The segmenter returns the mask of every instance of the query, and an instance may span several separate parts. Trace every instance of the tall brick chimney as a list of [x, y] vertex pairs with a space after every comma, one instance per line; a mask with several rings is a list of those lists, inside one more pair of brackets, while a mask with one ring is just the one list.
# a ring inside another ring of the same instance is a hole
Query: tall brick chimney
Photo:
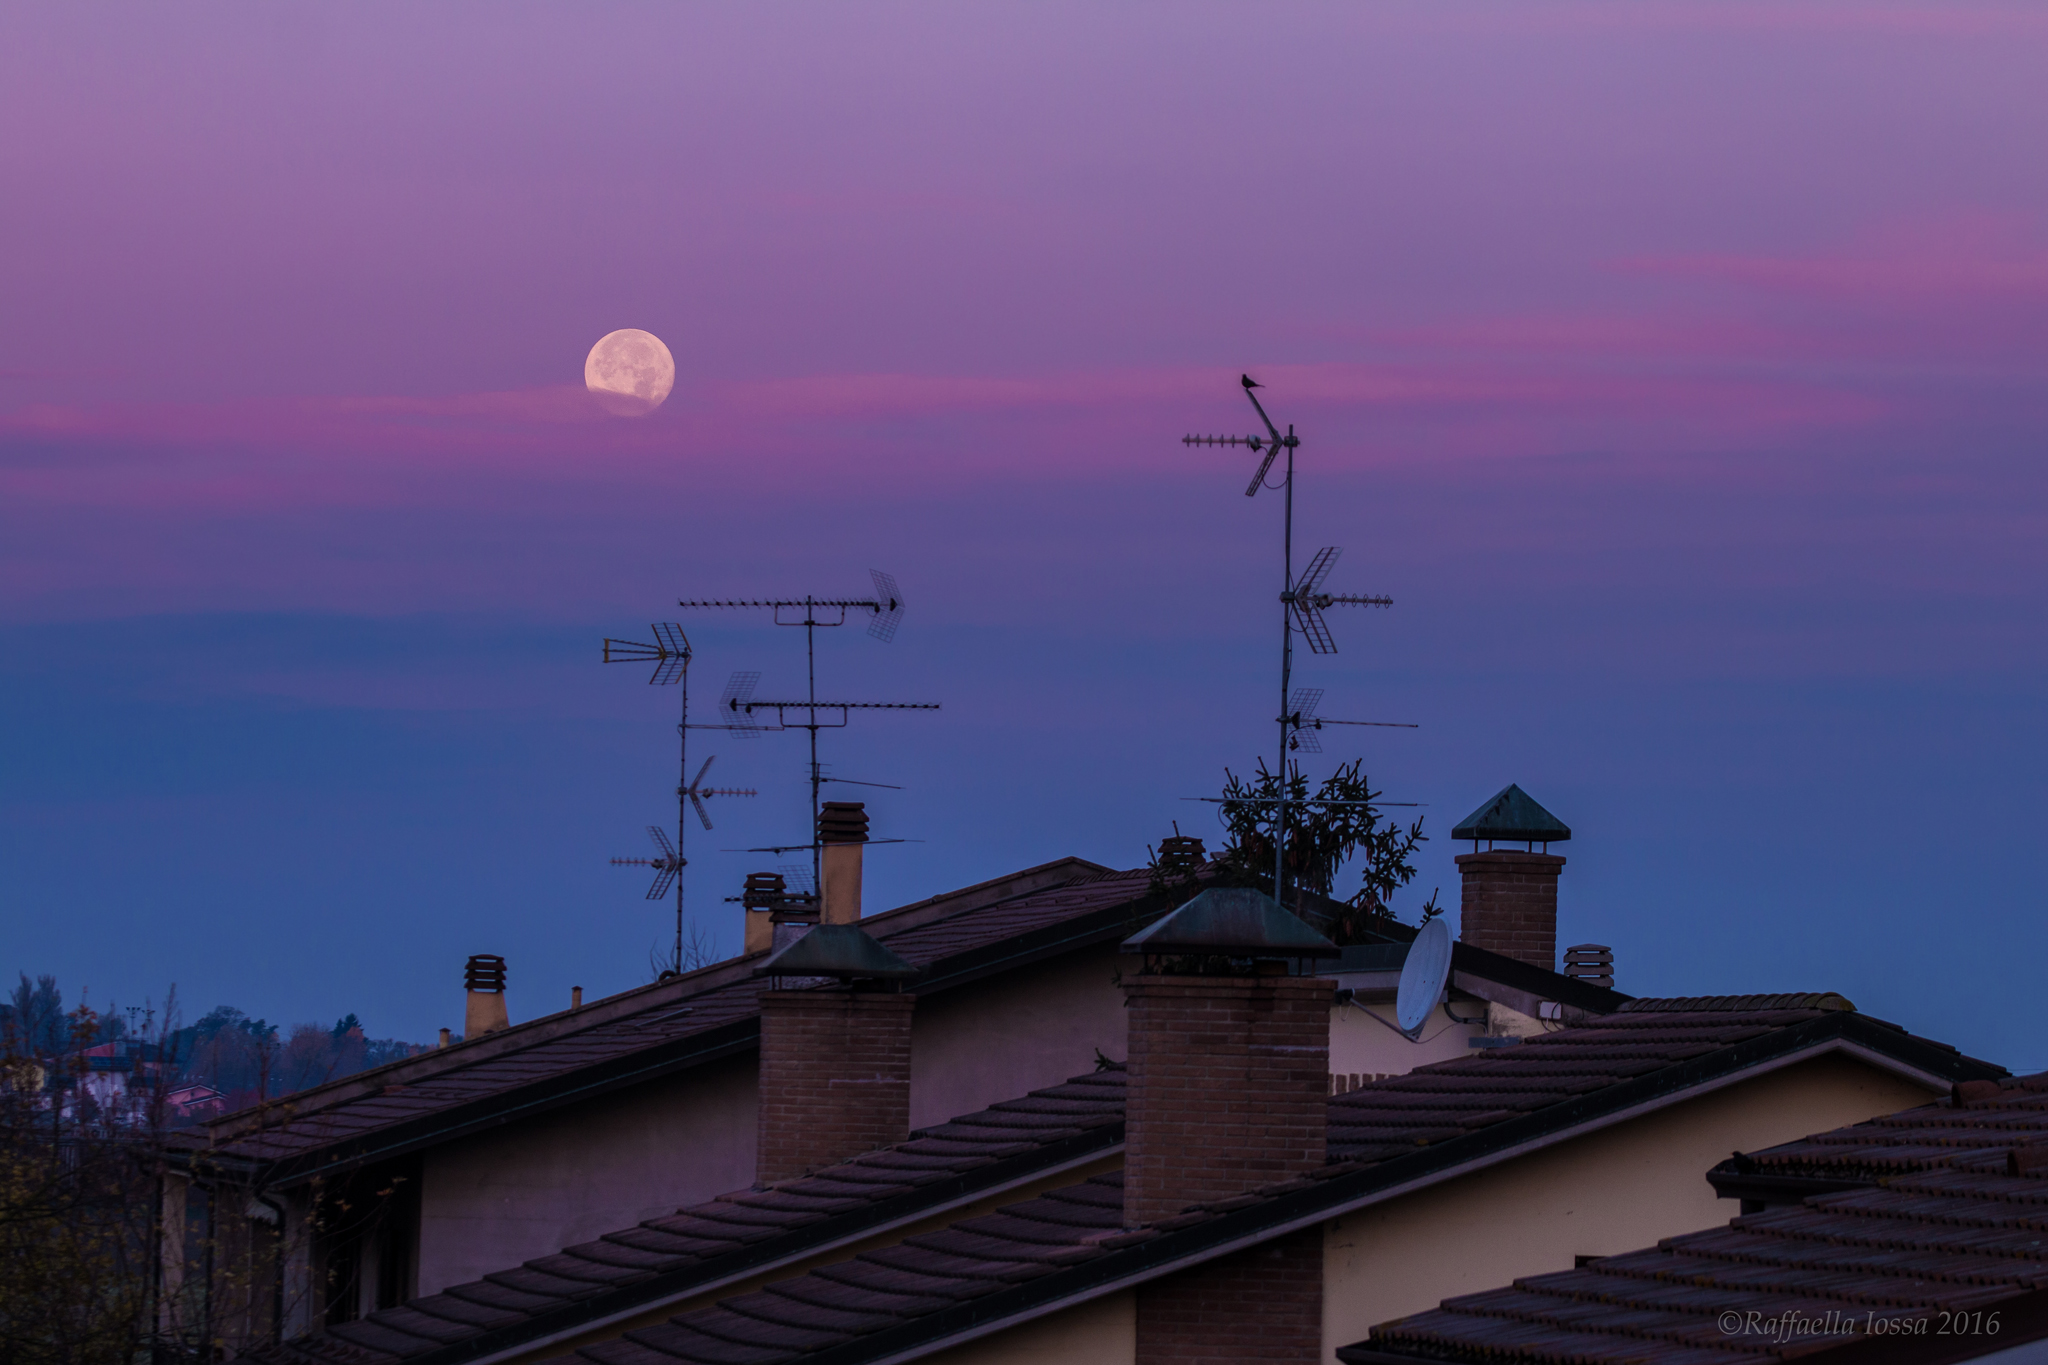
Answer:
[[[761, 994], [757, 1183], [764, 1185], [795, 1178], [867, 1151], [905, 1141], [909, 1136], [911, 1025], [916, 996], [901, 992], [900, 986], [920, 972], [854, 925], [820, 924], [770, 957], [754, 974], [780, 978]], [[812, 983], [834, 977], [840, 985], [791, 988], [783, 983]]]
[[[1473, 840], [1475, 851], [1455, 857], [1462, 876], [1460, 937], [1465, 943], [1549, 970], [1556, 970], [1557, 882], [1566, 859], [1535, 848], [1570, 839], [1571, 829], [1512, 783], [1453, 829], [1452, 838]], [[1494, 849], [1494, 842], [1524, 843], [1523, 850]]]
[[818, 819], [817, 834], [820, 845], [821, 921], [830, 924], [851, 924], [862, 918], [861, 895], [863, 845], [867, 842], [869, 822], [862, 802], [824, 802]]
[[466, 1003], [464, 1037], [470, 1039], [510, 1027], [504, 995], [506, 980], [505, 959], [500, 955], [480, 954], [469, 956], [465, 968]]
[[[1129, 1012], [1124, 1221], [1131, 1228], [1173, 1217], [1191, 1204], [1227, 1199], [1323, 1165], [1327, 1156], [1328, 1044], [1333, 981], [1289, 974], [1286, 959], [1336, 956], [1339, 949], [1259, 891], [1210, 889], [1122, 945], [1125, 951], [1145, 954], [1145, 968], [1123, 977]], [[1143, 1286], [1137, 1296], [1135, 1359], [1142, 1365], [1232, 1365], [1245, 1360], [1321, 1361], [1323, 1252], [1321, 1230], [1311, 1229]]]
[[1181, 1213], [1190, 1204], [1225, 1199], [1321, 1165], [1326, 1159], [1329, 1020], [1334, 983], [1324, 978], [1287, 975], [1287, 959], [1336, 956], [1336, 947], [1262, 893], [1247, 889], [1210, 889], [1124, 943], [1124, 952], [1145, 954], [1143, 970], [1126, 969], [1122, 984], [1129, 1010], [1124, 1222], [1133, 1228]]

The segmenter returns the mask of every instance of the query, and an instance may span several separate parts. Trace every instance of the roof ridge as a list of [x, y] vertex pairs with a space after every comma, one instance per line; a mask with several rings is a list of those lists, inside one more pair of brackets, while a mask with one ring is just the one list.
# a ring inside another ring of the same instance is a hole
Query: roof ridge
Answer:
[[[448, 1109], [519, 1095], [699, 1037], [712, 1037], [718, 1028], [748, 1028], [757, 1017], [761, 982], [750, 975], [754, 958], [742, 957], [711, 965], [679, 980], [646, 986], [397, 1062], [213, 1120], [179, 1147], [191, 1159], [241, 1161], [270, 1165], [288, 1160], [312, 1163], [289, 1178], [361, 1159], [346, 1148], [330, 1161], [315, 1156], [402, 1125], [425, 1123]], [[991, 947], [1019, 942], [1034, 951], [1066, 951], [1083, 940], [1053, 935], [1053, 948], [1044, 950], [1034, 937], [1080, 921], [1120, 938], [1126, 932], [1121, 915], [1105, 914], [1147, 893], [1148, 869], [1106, 869], [950, 909], [939, 898], [867, 917], [861, 923], [939, 905], [942, 912], [894, 926], [886, 936], [893, 949], [926, 967], [960, 961], [972, 964]], [[331, 1118], [368, 1118], [341, 1129]], [[1015, 876], [1060, 868], [1064, 859]], [[742, 1037], [728, 1041], [737, 1048], [752, 1045]], [[690, 1065], [692, 1053], [674, 1065]]]
[[1855, 1005], [1837, 991], [1688, 996], [1680, 997], [1637, 997], [1617, 1008], [1616, 1013], [1711, 1013], [1784, 1009], [1812, 1009], [1855, 1012]]

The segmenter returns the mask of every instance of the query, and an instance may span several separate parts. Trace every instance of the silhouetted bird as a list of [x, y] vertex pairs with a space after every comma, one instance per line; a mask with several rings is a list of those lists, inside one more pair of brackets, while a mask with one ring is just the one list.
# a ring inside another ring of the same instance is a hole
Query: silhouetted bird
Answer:
[[1248, 390], [1258, 388], [1263, 386], [1252, 380], [1248, 374], [1241, 376], [1241, 380], [1242, 386]]

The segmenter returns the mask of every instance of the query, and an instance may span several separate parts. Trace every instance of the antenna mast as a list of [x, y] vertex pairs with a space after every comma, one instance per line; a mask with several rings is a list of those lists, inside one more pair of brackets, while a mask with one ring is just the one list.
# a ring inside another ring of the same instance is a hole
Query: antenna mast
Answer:
[[1283, 450], [1287, 457], [1280, 489], [1283, 494], [1283, 578], [1280, 596], [1282, 628], [1279, 687], [1280, 708], [1274, 849], [1274, 900], [1284, 906], [1284, 878], [1289, 807], [1287, 757], [1290, 749], [1320, 751], [1319, 740], [1301, 733], [1326, 723], [1385, 724], [1391, 723], [1316, 721], [1314, 712], [1321, 690], [1303, 706], [1304, 698], [1291, 693], [1293, 635], [1302, 634], [1315, 654], [1335, 654], [1336, 644], [1321, 613], [1331, 605], [1392, 606], [1392, 598], [1378, 595], [1338, 595], [1322, 593], [1321, 584], [1342, 551], [1337, 547], [1321, 548], [1298, 580], [1292, 572], [1292, 513], [1295, 451], [1301, 444], [1290, 422], [1284, 437], [1255, 395], [1261, 386], [1246, 373], [1239, 382], [1267, 432], [1266, 436], [1185, 435], [1183, 446], [1243, 446], [1265, 457], [1244, 494], [1251, 499], [1266, 483], [1268, 474]]
[[[938, 703], [820, 702], [817, 697], [815, 665], [815, 630], [843, 626], [852, 610], [865, 610], [873, 615], [867, 634], [882, 643], [892, 642], [905, 608], [893, 575], [870, 569], [875, 595], [867, 599], [821, 599], [810, 596], [787, 599], [683, 600], [677, 604], [685, 609], [769, 609], [775, 625], [804, 628], [807, 660], [807, 697], [801, 701], [758, 701], [751, 696], [761, 677], [758, 672], [734, 673], [720, 702], [725, 728], [751, 739], [768, 729], [802, 728], [809, 733], [810, 826], [814, 884], [821, 884], [817, 835], [821, 788], [827, 779], [818, 759], [818, 730], [847, 726], [851, 709], [939, 710]], [[778, 716], [773, 728], [755, 724], [751, 718], [754, 711], [773, 709]], [[789, 711], [802, 711], [806, 719], [792, 723], [786, 718]], [[838, 712], [838, 721], [820, 721], [819, 712]], [[802, 617], [790, 620], [799, 609]]]
[[649, 686], [680, 685], [679, 745], [678, 818], [675, 843], [671, 846], [661, 826], [646, 827], [660, 855], [654, 858], [613, 858], [612, 864], [655, 867], [657, 876], [646, 896], [650, 900], [663, 900], [672, 883], [676, 900], [676, 934], [672, 970], [682, 971], [685, 909], [683, 869], [688, 863], [683, 854], [688, 813], [693, 806], [706, 831], [713, 827], [702, 798], [714, 796], [756, 796], [754, 789], [706, 788], [701, 783], [716, 755], [707, 757], [693, 782], [688, 776], [687, 762], [688, 704], [687, 670], [693, 652], [678, 623], [654, 623], [655, 643], [606, 638], [604, 642], [603, 662], [654, 662]]

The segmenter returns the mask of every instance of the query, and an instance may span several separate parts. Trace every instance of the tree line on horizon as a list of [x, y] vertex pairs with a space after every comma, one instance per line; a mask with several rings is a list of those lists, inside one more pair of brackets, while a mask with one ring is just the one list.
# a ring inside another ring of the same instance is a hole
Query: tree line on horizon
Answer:
[[68, 1010], [55, 976], [20, 973], [18, 982], [0, 1002], [0, 1053], [11, 1061], [54, 1063], [108, 1043], [128, 1042], [135, 1061], [155, 1064], [156, 1082], [166, 1091], [192, 1085], [205, 1085], [220, 1093], [224, 1113], [360, 1072], [422, 1051], [426, 1046], [396, 1039], [371, 1039], [353, 1011], [329, 1026], [304, 1022], [286, 1028], [227, 1005], [218, 1006], [188, 1025], [180, 1022], [174, 987], [163, 1003], [125, 1009], [112, 1004], [96, 1010], [83, 1000]]

